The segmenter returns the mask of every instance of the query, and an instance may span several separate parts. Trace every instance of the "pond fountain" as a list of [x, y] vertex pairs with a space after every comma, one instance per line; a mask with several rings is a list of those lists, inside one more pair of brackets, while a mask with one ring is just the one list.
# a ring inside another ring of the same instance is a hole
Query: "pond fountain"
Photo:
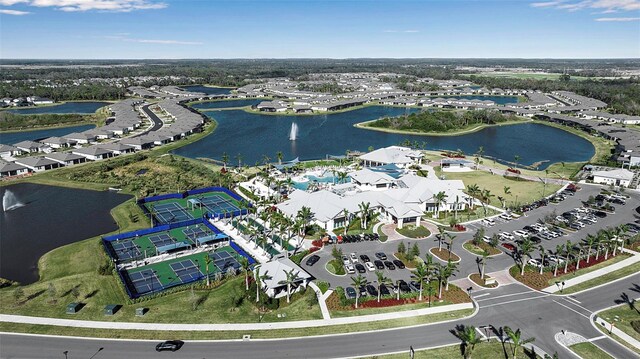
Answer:
[[20, 202], [12, 191], [8, 190], [4, 193], [2, 201], [2, 206], [3, 212], [7, 212], [24, 206], [24, 204]]
[[296, 123], [294, 121], [291, 125], [290, 133], [289, 134], [289, 138], [291, 141], [295, 141], [297, 139], [298, 131], [298, 127]]

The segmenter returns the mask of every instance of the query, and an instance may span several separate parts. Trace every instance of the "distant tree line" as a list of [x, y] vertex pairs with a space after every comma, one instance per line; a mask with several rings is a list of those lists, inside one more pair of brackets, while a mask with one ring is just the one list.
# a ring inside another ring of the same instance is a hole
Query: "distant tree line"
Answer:
[[17, 130], [28, 128], [53, 126], [58, 125], [73, 124], [83, 122], [88, 120], [90, 116], [86, 116], [78, 114], [51, 114], [29, 115], [21, 115], [12, 113], [5, 111], [0, 111], [0, 131]]
[[471, 125], [488, 124], [496, 124], [517, 119], [517, 117], [510, 115], [506, 116], [496, 111], [484, 110], [466, 111], [462, 112], [456, 111], [426, 111], [395, 117], [387, 117], [371, 122], [368, 126], [373, 127], [400, 130], [422, 132], [445, 132], [463, 129]]

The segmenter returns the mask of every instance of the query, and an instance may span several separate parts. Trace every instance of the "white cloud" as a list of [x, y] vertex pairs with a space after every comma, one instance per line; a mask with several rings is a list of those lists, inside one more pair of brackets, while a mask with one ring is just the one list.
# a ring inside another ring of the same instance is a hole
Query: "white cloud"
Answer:
[[562, 1], [548, 1], [546, 2], [536, 2], [529, 4], [533, 7], [553, 7], [562, 4]]
[[640, 21], [640, 17], [617, 17], [615, 18], [612, 17], [608, 18], [599, 18], [595, 19], [595, 21], [602, 22], [623, 22]]
[[536, 2], [529, 3], [531, 7], [542, 8], [551, 8], [570, 11], [575, 11], [585, 9], [592, 9], [601, 10], [608, 13], [618, 11], [635, 11], [640, 10], [640, 0], [584, 0], [578, 1], [572, 0], [570, 1], [558, 1]]
[[167, 8], [167, 4], [162, 2], [158, 2], [154, 0], [0, 0], [0, 5], [9, 6], [17, 4], [23, 4], [28, 6], [41, 7], [51, 7], [61, 11], [72, 12], [80, 12], [94, 10], [100, 11], [121, 12], [128, 12], [136, 10], [157, 9]]
[[0, 9], [0, 14], [10, 15], [19, 16], [31, 14], [30, 12], [24, 11], [15, 10], [7, 9]]

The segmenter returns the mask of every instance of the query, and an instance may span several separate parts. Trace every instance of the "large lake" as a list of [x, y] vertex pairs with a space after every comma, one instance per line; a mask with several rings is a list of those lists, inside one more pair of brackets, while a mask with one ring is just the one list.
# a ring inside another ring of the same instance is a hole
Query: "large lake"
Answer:
[[232, 89], [230, 88], [213, 87], [200, 85], [194, 85], [190, 86], [181, 86], [179, 87], [187, 91], [198, 92], [199, 92], [211, 95], [224, 94], [230, 94]]
[[96, 127], [93, 125], [78, 125], [80, 126], [75, 126], [56, 128], [30, 131], [8, 132], [0, 133], [0, 143], [5, 144], [14, 144], [22, 141], [29, 140], [33, 141], [55, 136], [63, 136], [71, 133], [84, 131]]
[[130, 196], [107, 192], [90, 191], [25, 183], [0, 188], [0, 198], [2, 198], [7, 190], [11, 191], [24, 206], [7, 212], [0, 212], [2, 219], [0, 226], [0, 277], [26, 284], [33, 283], [39, 279], [37, 264], [40, 257], [55, 248], [116, 230], [117, 226], [110, 214], [111, 209], [130, 198]]
[[10, 112], [23, 115], [52, 114], [93, 114], [100, 108], [110, 104], [106, 102], [67, 102], [62, 104], [56, 105], [37, 107], [29, 107], [6, 110]]
[[[486, 128], [480, 131], [460, 136], [422, 136], [395, 134], [361, 129], [352, 126], [356, 123], [388, 116], [396, 116], [418, 110], [395, 107], [372, 106], [356, 110], [328, 115], [303, 116], [260, 115], [238, 110], [210, 112], [205, 113], [218, 122], [218, 126], [213, 133], [198, 141], [176, 150], [176, 154], [192, 158], [203, 157], [220, 159], [225, 151], [232, 159], [238, 154], [242, 155], [244, 164], [254, 165], [266, 155], [275, 161], [277, 151], [282, 151], [286, 160], [298, 157], [302, 160], [325, 158], [326, 155], [343, 155], [348, 150], [366, 151], [370, 146], [377, 148], [398, 144], [406, 140], [427, 141], [427, 149], [450, 150], [460, 149], [469, 154], [476, 152], [480, 146], [484, 146], [485, 154], [507, 161], [513, 161], [515, 155], [520, 155], [520, 164], [529, 165], [538, 162], [545, 161], [539, 168], [546, 168], [550, 163], [563, 162], [586, 161], [592, 157], [595, 151], [593, 145], [585, 139], [554, 127], [531, 123]], [[297, 141], [290, 141], [289, 136], [293, 121], [297, 124], [299, 131]]]

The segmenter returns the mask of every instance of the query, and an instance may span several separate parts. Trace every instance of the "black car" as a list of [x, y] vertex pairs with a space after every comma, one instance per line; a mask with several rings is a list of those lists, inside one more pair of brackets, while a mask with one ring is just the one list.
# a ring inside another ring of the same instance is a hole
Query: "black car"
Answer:
[[345, 294], [346, 298], [351, 299], [355, 299], [356, 297], [356, 292], [354, 288], [352, 287], [346, 287], [345, 290]]
[[313, 266], [320, 258], [319, 256], [314, 254], [307, 259], [305, 263], [308, 266]]
[[404, 280], [400, 280], [398, 283], [399, 287], [402, 292], [407, 293], [411, 291], [411, 290], [409, 286]]
[[541, 243], [541, 239], [539, 237], [535, 236], [532, 236], [528, 239], [533, 243], [537, 244]]
[[156, 351], [160, 352], [163, 351], [172, 351], [174, 352], [178, 350], [182, 347], [184, 343], [182, 341], [178, 340], [168, 340], [170, 341], [165, 341], [156, 345]]
[[369, 259], [368, 255], [362, 254], [361, 256], [360, 254], [360, 259], [364, 262], [370, 262], [370, 257]]
[[607, 217], [607, 213], [602, 211], [597, 211], [593, 213], [596, 217], [601, 218], [603, 218]]
[[613, 199], [611, 199], [610, 202], [615, 204], [624, 205], [627, 203], [623, 200], [616, 198]]
[[376, 287], [370, 284], [366, 286], [367, 293], [371, 296], [373, 297], [377, 297], [378, 293]]
[[387, 269], [391, 270], [395, 270], [396, 268], [394, 264], [390, 261], [385, 261], [384, 264], [387, 268]]
[[390, 292], [387, 286], [383, 284], [380, 287], [380, 293], [382, 296], [389, 295], [390, 295]]
[[356, 262], [355, 267], [359, 274], [360, 273], [364, 273], [366, 272], [366, 268], [361, 264]]
[[404, 263], [402, 261], [395, 259], [394, 261], [393, 259], [393, 264], [398, 268], [400, 269], [404, 269], [405, 267]]
[[376, 260], [375, 259], [374, 264], [377, 267], [375, 268], [381, 270], [385, 268], [384, 263], [380, 260]]
[[387, 258], [386, 254], [382, 252], [377, 252], [376, 254], [375, 252], [375, 256], [379, 259], [382, 260], [386, 260]]

